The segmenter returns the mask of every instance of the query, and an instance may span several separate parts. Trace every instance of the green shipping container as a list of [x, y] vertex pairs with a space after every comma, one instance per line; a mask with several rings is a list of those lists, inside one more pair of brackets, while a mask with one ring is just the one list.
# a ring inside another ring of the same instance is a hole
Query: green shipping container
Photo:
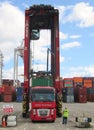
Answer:
[[73, 84], [64, 84], [64, 87], [73, 87]]
[[32, 87], [37, 86], [53, 86], [53, 82], [51, 78], [47, 77], [33, 77], [32, 80]]

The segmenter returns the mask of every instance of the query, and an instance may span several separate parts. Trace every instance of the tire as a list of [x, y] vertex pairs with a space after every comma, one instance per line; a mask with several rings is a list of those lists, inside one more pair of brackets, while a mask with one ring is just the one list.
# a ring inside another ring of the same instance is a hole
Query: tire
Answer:
[[78, 122], [78, 117], [77, 118], [76, 116], [75, 121]]

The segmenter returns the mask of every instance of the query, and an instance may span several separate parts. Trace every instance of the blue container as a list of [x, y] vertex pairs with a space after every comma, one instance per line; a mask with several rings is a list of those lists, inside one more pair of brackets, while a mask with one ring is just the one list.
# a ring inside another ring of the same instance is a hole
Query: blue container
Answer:
[[94, 94], [94, 87], [90, 88], [87, 88], [87, 94]]
[[17, 87], [16, 90], [16, 94], [18, 95], [22, 95], [23, 93], [23, 87]]
[[18, 102], [22, 102], [23, 100], [23, 95], [17, 95], [16, 100]]
[[74, 103], [74, 95], [63, 95], [63, 102], [70, 103]]
[[62, 95], [74, 95], [74, 88], [73, 87], [71, 88], [63, 88], [62, 91]]

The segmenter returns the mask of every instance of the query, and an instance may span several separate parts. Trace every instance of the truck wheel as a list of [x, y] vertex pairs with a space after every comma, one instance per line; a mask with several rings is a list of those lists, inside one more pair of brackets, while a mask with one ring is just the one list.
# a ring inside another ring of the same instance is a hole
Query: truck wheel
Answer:
[[76, 116], [75, 121], [78, 122], [78, 117], [77, 118]]

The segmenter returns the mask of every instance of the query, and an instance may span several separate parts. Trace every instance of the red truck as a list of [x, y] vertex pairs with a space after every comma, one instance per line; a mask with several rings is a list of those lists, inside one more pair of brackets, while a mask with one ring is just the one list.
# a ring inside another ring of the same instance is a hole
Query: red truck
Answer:
[[35, 86], [37, 87], [33, 87], [31, 90], [31, 106], [30, 119], [33, 121], [52, 121], [54, 122], [56, 118], [56, 108], [55, 93], [55, 89], [53, 87], [47, 86]]

